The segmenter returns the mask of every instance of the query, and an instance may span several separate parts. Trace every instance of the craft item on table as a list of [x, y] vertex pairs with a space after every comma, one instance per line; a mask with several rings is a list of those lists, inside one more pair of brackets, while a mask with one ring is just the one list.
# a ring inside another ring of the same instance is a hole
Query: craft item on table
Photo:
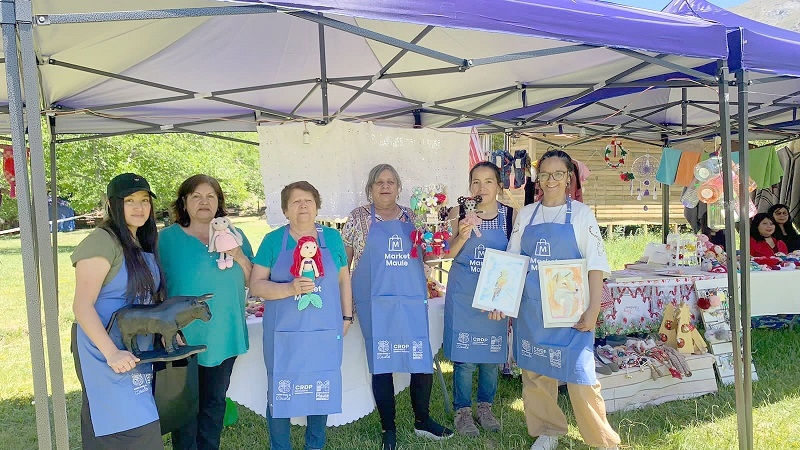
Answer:
[[697, 256], [700, 260], [700, 269], [706, 271], [716, 273], [727, 273], [727, 269], [725, 265], [727, 262], [727, 256], [724, 250], [721, 246], [713, 244], [705, 234], [699, 233], [697, 236], [696, 248]]
[[322, 257], [319, 251], [317, 242], [315, 238], [311, 236], [303, 236], [298, 241], [293, 253], [293, 263], [290, 269], [290, 274], [295, 277], [303, 277], [311, 279], [315, 284], [314, 291], [294, 296], [298, 303], [297, 308], [301, 311], [305, 309], [310, 305], [320, 308], [323, 306], [322, 299], [317, 292], [316, 279], [320, 278], [324, 276], [324, 270], [322, 262]]
[[[652, 197], [653, 201], [657, 199], [657, 186], [655, 176], [658, 169], [660, 160], [650, 154], [646, 154], [636, 158], [631, 166], [632, 173], [630, 172], [621, 174], [622, 180], [631, 182], [631, 196], [636, 195], [637, 200], [642, 200], [648, 197]], [[634, 193], [634, 180], [638, 180], [638, 185]], [[642, 208], [647, 212], [648, 206], [646, 205]]]
[[702, 354], [708, 351], [706, 344], [699, 332], [691, 322], [691, 312], [687, 303], [682, 301], [676, 312], [677, 326], [678, 324], [676, 342], [678, 349], [681, 353], [693, 354]]
[[465, 220], [470, 224], [474, 226], [472, 230], [476, 235], [477, 237], [481, 237], [482, 235], [478, 227], [482, 223], [482, 219], [478, 215], [477, 207], [482, 200], [482, 196], [468, 197], [462, 196], [458, 198], [458, 203], [460, 207], [459, 223], [461, 220]]
[[219, 252], [219, 257], [217, 260], [217, 265], [219, 269], [224, 269], [233, 267], [234, 260], [232, 255], [225, 253], [243, 245], [243, 239], [241, 234], [226, 216], [213, 218], [209, 225], [209, 239], [208, 252]]
[[671, 233], [667, 236], [666, 249], [670, 256], [670, 258], [666, 265], [677, 266], [682, 266], [695, 265], [699, 263], [696, 256], [696, 240], [693, 235], [691, 238], [682, 236], [676, 233]]
[[424, 264], [424, 270], [427, 280], [428, 298], [444, 297], [446, 292], [446, 287], [440, 282], [434, 278], [433, 273], [433, 267], [427, 264]]
[[[210, 308], [206, 301], [215, 295], [210, 293], [199, 296], [174, 296], [160, 303], [147, 305], [133, 304], [122, 307], [113, 314], [106, 328], [108, 333], [116, 323], [122, 338], [122, 343], [129, 352], [140, 359], [139, 364], [158, 361], [164, 362], [177, 360], [206, 350], [206, 345], [186, 346], [179, 346], [177, 338], [178, 331], [196, 319], [208, 322], [211, 318]], [[159, 334], [164, 338], [164, 349], [144, 351], [139, 350], [137, 335], [152, 335]]]
[[411, 233], [412, 248], [410, 254], [411, 258], [419, 258], [421, 248], [423, 256], [430, 256], [443, 257], [449, 253], [449, 246], [447, 242], [452, 232], [448, 218], [446, 189], [443, 184], [431, 184], [426, 186], [413, 188], [410, 204], [417, 217], [415, 228]]
[[609, 167], [616, 169], [625, 164], [625, 159], [628, 153], [624, 148], [620, 140], [613, 138], [605, 149], [604, 156], [604, 160]]
[[677, 341], [676, 343], [677, 334], [676, 332], [677, 328], [675, 318], [675, 307], [670, 303], [665, 306], [663, 310], [663, 317], [661, 326], [659, 330], [659, 337], [662, 343], [673, 348], [677, 348]]

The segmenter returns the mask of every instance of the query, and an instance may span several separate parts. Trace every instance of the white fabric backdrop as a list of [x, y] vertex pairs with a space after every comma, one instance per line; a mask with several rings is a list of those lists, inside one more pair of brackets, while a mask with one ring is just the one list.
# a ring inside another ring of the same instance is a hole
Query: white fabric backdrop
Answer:
[[403, 187], [398, 204], [408, 206], [412, 187], [442, 182], [447, 186], [448, 206], [454, 206], [459, 195], [468, 195], [469, 146], [469, 128], [444, 130], [394, 128], [378, 126], [371, 123], [352, 123], [336, 120], [326, 126], [308, 125], [311, 143], [303, 144], [304, 123], [294, 123], [259, 127], [261, 171], [265, 190], [267, 222], [273, 226], [287, 223], [280, 207], [280, 190], [293, 181], [307, 180], [320, 191], [322, 202], [319, 218], [325, 220], [344, 218], [356, 206], [367, 203], [364, 189], [370, 169], [380, 163], [390, 163], [398, 170]]

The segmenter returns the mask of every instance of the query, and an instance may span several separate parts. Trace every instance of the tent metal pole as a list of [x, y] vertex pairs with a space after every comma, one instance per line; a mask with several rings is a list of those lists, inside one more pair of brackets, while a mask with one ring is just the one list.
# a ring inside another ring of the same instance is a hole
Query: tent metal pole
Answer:
[[[18, 0], [16, 4], [18, 37], [22, 62], [25, 108], [30, 155], [31, 189], [34, 216], [32, 221], [36, 229], [34, 233], [41, 280], [41, 292], [44, 309], [45, 327], [49, 365], [52, 409], [56, 448], [60, 450], [69, 450], [69, 440], [59, 324], [57, 277], [51, 253], [58, 250], [51, 247], [48, 228], [47, 181], [45, 170], [43, 136], [41, 122], [41, 105], [39, 72], [33, 34], [32, 2], [28, 0]], [[56, 217], [53, 217], [53, 229], [57, 228]]]
[[[751, 319], [750, 270], [742, 270], [740, 275], [741, 289], [741, 315], [742, 337], [743, 384], [745, 435], [747, 448], [753, 448], [754, 440], [753, 432], [752, 401], [752, 372], [751, 367], [752, 361], [751, 350]], [[738, 116], [739, 142], [740, 174], [747, 174], [749, 165], [748, 122], [748, 100], [749, 74], [744, 70], [738, 70], [735, 74], [737, 83], [739, 112]], [[739, 176], [739, 215], [741, 219], [739, 225], [740, 236], [749, 236], [748, 220], [749, 216], [749, 176]], [[749, 261], [749, 239], [747, 244], [741, 243], [740, 248], [741, 252], [740, 267], [749, 269], [749, 264], [743, 264], [741, 261]]]
[[245, 6], [214, 7], [200, 8], [189, 8], [150, 10], [107, 12], [71, 13], [67, 14], [43, 14], [35, 16], [35, 22], [37, 26], [60, 24], [87, 23], [146, 20], [188, 18], [211, 17], [215, 16], [275, 13], [279, 11], [276, 7], [264, 5], [249, 5]]
[[9, 121], [11, 132], [17, 188], [17, 202], [20, 228], [21, 250], [27, 312], [29, 341], [31, 356], [38, 449], [52, 449], [52, 442], [44, 345], [42, 329], [41, 302], [39, 286], [37, 253], [35, 251], [35, 227], [31, 208], [30, 181], [28, 175], [24, 114], [16, 31], [16, 4], [14, 0], [0, 0], [0, 30], [2, 30], [3, 48], [6, 59], [6, 76], [9, 104]]
[[[56, 275], [58, 272], [58, 200], [57, 180], [56, 141], [57, 137], [56, 132], [56, 120], [55, 116], [47, 116], [50, 137], [49, 141], [50, 159], [50, 222], [53, 265]], [[56, 283], [56, 308], [59, 303], [58, 290], [58, 286]]]
[[297, 104], [292, 110], [291, 114], [294, 116], [299, 109], [316, 90], [320, 86], [321, 82], [317, 81], [311, 88], [307, 93]]
[[[318, 37], [319, 49], [320, 71], [320, 78], [319, 83], [321, 91], [321, 98], [323, 117], [321, 122], [327, 124], [329, 120], [328, 84], [327, 75], [326, 53], [325, 34], [325, 27], [322, 23], [318, 23]], [[318, 17], [324, 17], [320, 12]]]
[[[405, 49], [401, 49], [398, 53], [373, 76], [349, 99], [343, 104], [335, 114], [337, 116], [341, 114], [367, 89], [378, 80], [385, 76], [386, 72], [409, 51]], [[434, 26], [427, 26], [409, 42], [416, 45], [417, 43], [434, 29]]]
[[[726, 253], [732, 256], [727, 260], [729, 304], [729, 317], [732, 334], [733, 357], [738, 438], [740, 450], [752, 450], [747, 445], [747, 438], [743, 384], [743, 367], [741, 357], [741, 342], [739, 338], [741, 326], [740, 315], [740, 292], [738, 288], [738, 281], [736, 261], [735, 225], [733, 220], [735, 211], [733, 200], [733, 183], [731, 169], [731, 134], [728, 77], [727, 61], [720, 61], [718, 76], [718, 86], [720, 123], [719, 130], [722, 146], [722, 153], [723, 197], [729, 200], [725, 202], [725, 229]], [[749, 253], [749, 245], [748, 234], [740, 234], [741, 250], [739, 264], [746, 271], [749, 267], [749, 260], [744, 259]], [[747, 220], [740, 220], [740, 227], [746, 227]]]
[[[471, 113], [478, 113], [482, 109], [499, 101], [519, 91], [517, 89], [513, 89], [505, 92], [484, 103], [473, 109], [468, 112]], [[460, 117], [458, 117], [440, 126], [442, 128], [447, 127], [461, 120]]]
[[650, 66], [646, 61], [635, 66], [607, 79], [587, 89], [572, 96], [563, 99], [554, 105], [525, 119], [525, 123], [530, 122], [544, 115], [557, 109], [570, 104], [577, 100], [593, 93], [605, 87], [609, 84], [621, 79], [644, 68]]
[[711, 81], [715, 80], [714, 76], [709, 74], [668, 61], [662, 59], [664, 55], [659, 55], [655, 57], [651, 56], [635, 51], [626, 49], [614, 48], [609, 48], [612, 50], [633, 58], [639, 59], [646, 62], [675, 70], [700, 80]]
[[472, 66], [484, 65], [541, 57], [569, 53], [580, 51], [591, 50], [599, 47], [583, 44], [576, 44], [576, 45], [557, 47], [523, 52], [519, 52], [487, 57], [471, 59]]
[[661, 203], [662, 201], [662, 243], [665, 244], [667, 243], [667, 235], [669, 234], [670, 220], [669, 212], [670, 200], [670, 186], [666, 184], [662, 184]]

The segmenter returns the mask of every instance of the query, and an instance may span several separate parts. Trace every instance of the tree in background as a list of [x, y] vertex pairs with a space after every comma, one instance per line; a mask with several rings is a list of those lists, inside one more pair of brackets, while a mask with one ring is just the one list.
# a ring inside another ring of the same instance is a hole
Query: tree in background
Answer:
[[[226, 194], [226, 203], [230, 206], [242, 206], [246, 203], [263, 203], [264, 196], [260, 170], [258, 147], [224, 140], [189, 134], [144, 135], [138, 134], [59, 144], [56, 149], [58, 196], [69, 201], [76, 214], [83, 214], [99, 209], [103, 204], [107, 182], [115, 175], [126, 172], [139, 173], [147, 178], [158, 197], [154, 205], [157, 212], [167, 210], [181, 182], [193, 174], [204, 173], [213, 176], [219, 180]], [[16, 202], [7, 197], [7, 185], [0, 178], [0, 188], [5, 188], [3, 202], [0, 206], [0, 229], [16, 226], [17, 219]], [[230, 135], [256, 142], [255, 134], [238, 133]], [[45, 158], [48, 172], [49, 178], [49, 158]]]

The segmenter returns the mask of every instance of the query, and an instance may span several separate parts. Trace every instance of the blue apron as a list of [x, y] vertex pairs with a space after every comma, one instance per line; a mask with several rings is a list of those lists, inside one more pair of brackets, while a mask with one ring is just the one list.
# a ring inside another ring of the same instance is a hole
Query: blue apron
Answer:
[[[158, 413], [152, 391], [153, 368], [152, 363], [138, 364], [130, 371], [118, 375], [108, 364], [106, 359], [85, 333], [79, 324], [77, 330], [77, 346], [84, 385], [89, 405], [92, 425], [96, 437], [127, 431], [153, 422], [158, 420]], [[127, 268], [124, 260], [118, 272], [110, 282], [101, 288], [94, 306], [103, 324], [108, 324], [114, 312], [128, 304], [126, 298], [128, 275]], [[153, 275], [157, 287], [160, 282], [160, 273], [153, 254], [143, 253], [145, 260]], [[119, 329], [115, 322], [108, 334], [118, 349], [125, 349]], [[140, 350], [153, 350], [153, 335], [139, 335], [137, 339]]]
[[523, 232], [521, 243], [521, 253], [531, 257], [531, 268], [527, 275], [518, 317], [513, 323], [514, 329], [514, 354], [516, 362], [521, 368], [568, 383], [587, 385], [597, 384], [593, 354], [594, 332], [582, 332], [570, 327], [562, 328], [544, 328], [538, 265], [539, 261], [578, 259], [583, 257], [579, 250], [571, 220], [572, 211], [570, 198], [568, 198], [565, 223], [544, 223], [532, 225], [541, 204], [537, 204], [530, 221]]
[[[322, 228], [317, 225], [317, 234], [325, 275], [315, 280], [315, 292], [323, 298], [322, 308], [310, 305], [302, 311], [298, 310], [299, 295], [264, 302], [263, 323], [263, 349], [268, 378], [268, 407], [273, 418], [283, 418], [340, 413], [342, 409], [342, 382], [341, 375], [343, 326], [337, 266], [326, 245]], [[294, 248], [286, 249], [290, 228], [286, 225], [279, 255], [270, 272], [270, 281], [281, 283], [291, 282], [295, 277], [290, 274]]]
[[413, 224], [399, 220], [377, 221], [373, 204], [371, 211], [372, 220], [362, 256], [352, 275], [353, 295], [365, 344], [369, 369], [372, 374], [391, 373], [432, 373], [432, 355], [429, 338], [427, 303], [427, 285], [421, 258], [410, 258], [412, 244], [410, 236], [414, 228]]
[[471, 307], [481, 268], [484, 253], [487, 248], [505, 250], [509, 242], [505, 232], [502, 228], [495, 229], [481, 230], [481, 238], [473, 232], [453, 261], [448, 277], [445, 302], [444, 325], [444, 355], [452, 361], [467, 363], [503, 363], [507, 362], [508, 346], [507, 338], [508, 330], [508, 320], [495, 321], [488, 318], [487, 313]]

